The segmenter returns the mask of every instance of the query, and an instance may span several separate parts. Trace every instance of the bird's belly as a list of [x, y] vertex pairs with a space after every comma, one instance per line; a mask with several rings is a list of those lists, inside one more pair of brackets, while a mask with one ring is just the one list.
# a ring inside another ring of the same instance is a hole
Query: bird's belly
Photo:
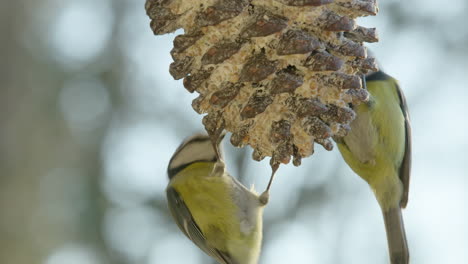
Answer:
[[376, 155], [375, 150], [376, 139], [375, 137], [376, 133], [372, 131], [375, 127], [369, 124], [370, 118], [368, 113], [362, 113], [359, 117], [354, 120], [351, 125], [351, 130], [349, 134], [344, 138], [344, 140], [349, 149], [360, 163], [369, 165], [374, 167]]

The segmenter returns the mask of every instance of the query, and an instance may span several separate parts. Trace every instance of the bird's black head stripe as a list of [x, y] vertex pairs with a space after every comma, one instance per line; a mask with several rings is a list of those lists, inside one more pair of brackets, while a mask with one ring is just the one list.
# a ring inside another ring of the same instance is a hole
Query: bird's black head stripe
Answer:
[[212, 159], [214, 160], [196, 160], [189, 163], [184, 164], [174, 168], [168, 168], [167, 172], [168, 174], [168, 178], [171, 179], [177, 174], [189, 166], [195, 163], [202, 162], [216, 162], [216, 159]]
[[190, 165], [197, 162], [216, 162], [216, 158], [208, 160], [204, 160], [200, 159], [196, 160], [193, 160], [187, 163], [172, 168], [170, 167], [173, 162], [175, 157], [177, 157], [184, 148], [185, 147], [189, 144], [204, 143], [202, 142], [210, 141], [210, 138], [204, 135], [198, 135], [200, 136], [193, 137], [186, 141], [181, 144], [171, 158], [169, 162], [169, 167], [168, 165], [167, 171], [169, 179], [171, 179], [178, 173]]
[[391, 78], [390, 76], [381, 71], [377, 71], [379, 72], [375, 72], [367, 76], [366, 77], [366, 82], [369, 81], [383, 81], [387, 80]]

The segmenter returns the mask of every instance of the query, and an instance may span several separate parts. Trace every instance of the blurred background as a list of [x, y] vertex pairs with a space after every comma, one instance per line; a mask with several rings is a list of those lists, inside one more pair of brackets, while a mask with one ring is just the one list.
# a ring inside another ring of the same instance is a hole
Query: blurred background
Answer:
[[[1, 42], [0, 89], [0, 264], [143, 264], [214, 263], [178, 231], [167, 210], [164, 191], [167, 183], [166, 167], [171, 155], [183, 138], [202, 129], [200, 116], [191, 109], [191, 101], [195, 96], [184, 89], [181, 81], [174, 81], [167, 71], [172, 60], [169, 54], [175, 34], [153, 37], [144, 8], [144, 0], [2, 0], [0, 11]], [[408, 101], [412, 118], [414, 146], [410, 201], [404, 215], [413, 264], [468, 263], [468, 202], [467, 117], [468, 32], [466, 18], [468, 3], [463, 0], [442, 1], [432, 0], [397, 1], [385, 0], [380, 2], [380, 14], [376, 17], [361, 19], [359, 24], [378, 28], [382, 41], [370, 46], [387, 72], [400, 80]], [[282, 166], [272, 187], [272, 197], [265, 213], [264, 242], [260, 264], [290, 263], [361, 264], [388, 263], [383, 221], [377, 203], [367, 185], [347, 167], [336, 150], [328, 153], [319, 147], [315, 155], [304, 160], [302, 167]], [[251, 149], [235, 149], [225, 143], [229, 171], [249, 187], [252, 183], [261, 191], [266, 185], [270, 171], [268, 161], [255, 162], [250, 159]]]

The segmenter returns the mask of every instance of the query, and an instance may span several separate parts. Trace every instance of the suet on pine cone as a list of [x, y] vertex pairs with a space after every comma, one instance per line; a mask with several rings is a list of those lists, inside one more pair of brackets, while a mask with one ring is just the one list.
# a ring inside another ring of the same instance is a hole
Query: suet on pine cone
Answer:
[[174, 79], [184, 79], [183, 84], [190, 93], [196, 91], [199, 95], [191, 104], [199, 114], [204, 114], [203, 123], [208, 133], [215, 138], [224, 130], [232, 132], [231, 143], [239, 147], [249, 144], [254, 149], [253, 156], [254, 160], [261, 160], [266, 156], [272, 157], [270, 164], [289, 163], [292, 155], [295, 166], [299, 165], [302, 158], [314, 153], [314, 141], [330, 151], [333, 146], [329, 138], [345, 136], [350, 128], [349, 124], [355, 117], [355, 113], [348, 105], [367, 101], [368, 93], [362, 86], [362, 75], [377, 68], [374, 58], [369, 58], [362, 42], [377, 42], [378, 38], [375, 29], [358, 26], [355, 21], [357, 17], [376, 15], [378, 8], [375, 0], [152, 0], [147, 0], [145, 8], [151, 20], [151, 27], [156, 35], [169, 33], [182, 28], [185, 34], [176, 36], [171, 54], [174, 60], [169, 70]]

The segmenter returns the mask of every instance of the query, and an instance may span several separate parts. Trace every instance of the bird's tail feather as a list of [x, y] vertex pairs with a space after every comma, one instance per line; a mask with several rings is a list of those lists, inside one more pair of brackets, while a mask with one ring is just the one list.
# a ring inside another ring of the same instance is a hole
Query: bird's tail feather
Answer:
[[383, 212], [383, 215], [385, 224], [391, 264], [409, 264], [409, 253], [405, 231], [403, 220], [401, 212], [401, 208], [397, 207], [398, 208], [392, 208]]

